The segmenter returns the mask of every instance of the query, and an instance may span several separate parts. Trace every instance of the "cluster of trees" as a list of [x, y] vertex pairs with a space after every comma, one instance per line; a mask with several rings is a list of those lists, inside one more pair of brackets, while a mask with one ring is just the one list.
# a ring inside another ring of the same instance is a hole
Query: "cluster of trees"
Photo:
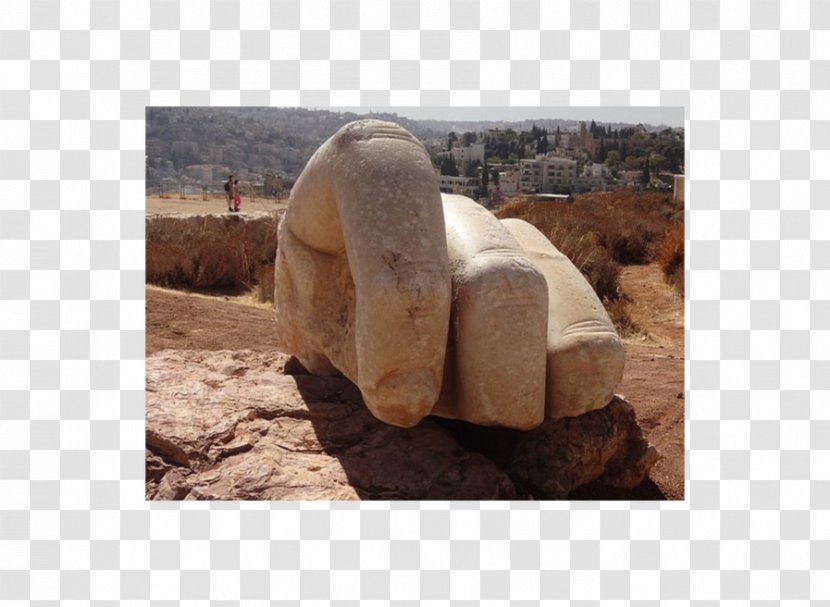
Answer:
[[646, 132], [635, 127], [626, 127], [618, 129], [607, 129], [592, 120], [588, 131], [595, 137], [600, 139], [600, 144], [592, 160], [606, 163], [612, 172], [620, 170], [643, 170], [646, 184], [650, 176], [649, 172], [657, 173], [664, 171], [679, 173], [683, 171], [684, 161], [684, 149], [683, 132], [668, 128], [658, 132]]
[[633, 136], [637, 130], [633, 127], [625, 127], [618, 129], [614, 129], [601, 125], [597, 125], [595, 121], [592, 119], [589, 129], [590, 134], [597, 138], [627, 139]]
[[672, 133], [651, 134], [648, 138], [634, 138], [627, 140], [612, 140], [607, 143], [603, 139], [593, 160], [597, 162], [605, 162], [611, 171], [626, 170], [650, 170], [656, 173], [664, 171], [679, 173], [683, 171], [684, 161], [684, 150], [682, 137], [677, 137]]
[[446, 155], [441, 159], [440, 170], [440, 174], [447, 176], [459, 176], [459, 171], [457, 165], [454, 160], [450, 155]]
[[[531, 132], [519, 131], [509, 128], [497, 131], [479, 132], [470, 131], [462, 133], [460, 137], [454, 132], [450, 132], [447, 137], [447, 151], [456, 146], [465, 147], [475, 143], [483, 143], [485, 147], [485, 157], [489, 163], [517, 163], [519, 159], [533, 157], [537, 152], [538, 145], [542, 145], [546, 151], [547, 142], [541, 143], [543, 132], [546, 138], [547, 132], [534, 126]], [[449, 175], [457, 175], [458, 168], [454, 169], [442, 159], [435, 164], [441, 168], [442, 174]]]
[[[607, 163], [613, 173], [622, 170], [646, 170], [645, 165], [648, 158], [648, 170], [654, 173], [664, 171], [676, 173], [682, 172], [684, 163], [683, 131], [667, 128], [658, 132], [648, 132], [636, 127], [613, 128], [598, 124], [592, 119], [588, 132], [600, 142], [594, 154], [588, 153], [588, 161]], [[546, 154], [561, 145], [562, 132], [558, 125], [552, 138], [547, 129], [538, 127], [534, 124], [530, 131], [516, 131], [511, 129], [483, 132], [464, 132], [460, 137], [454, 132], [449, 133], [447, 139], [447, 149], [457, 146], [467, 146], [476, 142], [485, 144], [485, 156], [489, 164], [500, 163], [516, 164], [521, 158], [532, 158], [537, 154]], [[459, 175], [459, 169], [452, 160], [445, 158], [435, 162], [444, 175]]]
[[537, 154], [547, 154], [548, 150], [548, 134], [547, 129], [539, 128], [534, 124], [531, 131], [531, 136], [535, 144], [535, 150]]

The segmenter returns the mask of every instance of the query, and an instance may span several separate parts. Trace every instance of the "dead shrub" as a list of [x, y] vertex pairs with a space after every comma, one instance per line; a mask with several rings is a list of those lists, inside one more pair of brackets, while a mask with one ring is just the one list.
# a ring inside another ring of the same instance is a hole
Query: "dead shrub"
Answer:
[[619, 190], [612, 192], [597, 192], [577, 195], [572, 203], [538, 202], [516, 199], [510, 200], [496, 212], [498, 218], [516, 217], [529, 222], [547, 235], [559, 228], [581, 234], [593, 233], [598, 245], [605, 249], [612, 259], [623, 265], [648, 263], [653, 257], [653, 243], [658, 242], [673, 224], [671, 219], [676, 213], [669, 197], [659, 192], [634, 192], [630, 190]]
[[146, 282], [165, 286], [169, 286], [186, 282], [193, 272], [191, 259], [187, 257], [182, 257], [178, 247], [164, 243], [155, 243], [148, 241], [146, 245]]
[[203, 217], [148, 217], [146, 235], [146, 282], [168, 287], [207, 291], [240, 292], [251, 288], [256, 280], [257, 267], [273, 263], [276, 252], [276, 217], [265, 220], [243, 220], [239, 218]]
[[618, 223], [611, 224], [609, 221], [608, 230], [600, 233], [598, 239], [599, 243], [607, 250], [616, 261], [624, 265], [641, 264], [648, 262], [650, 245], [651, 232], [644, 230], [641, 226], [637, 227], [624, 226]]
[[628, 300], [624, 297], [620, 297], [615, 300], [603, 300], [603, 303], [610, 318], [621, 337], [626, 337], [642, 333], [641, 328], [631, 316]]
[[661, 241], [674, 224], [673, 219], [680, 213], [672, 203], [671, 197], [662, 192], [636, 192], [629, 190], [618, 190], [613, 192], [597, 192], [577, 195], [571, 203], [529, 201], [520, 199], [510, 200], [495, 213], [500, 218], [514, 217], [527, 221], [549, 237], [552, 243], [569, 258], [582, 273], [600, 297], [621, 332], [638, 330], [627, 312], [627, 304], [620, 298], [619, 281], [621, 265], [649, 263], [656, 255], [654, 243]]
[[674, 223], [672, 219], [678, 212], [671, 203], [671, 198], [661, 192], [634, 192], [630, 190], [619, 190], [612, 192], [594, 192], [577, 195], [572, 203], [538, 202], [516, 199], [510, 200], [495, 213], [499, 218], [516, 217], [529, 222], [548, 235], [557, 230], [563, 230], [580, 235], [593, 234], [596, 243], [607, 251], [612, 259], [623, 265], [648, 263], [654, 256], [653, 243], [659, 242]]
[[548, 236], [550, 240], [580, 271], [597, 294], [600, 299], [616, 300], [619, 296], [618, 281], [621, 267], [610, 256], [607, 251], [597, 244], [595, 234], [589, 233], [579, 234], [560, 226], [554, 228]]
[[685, 237], [684, 224], [679, 224], [665, 235], [658, 248], [656, 254], [656, 259], [662, 270], [667, 282], [673, 286], [682, 296], [685, 284], [684, 273], [684, 257]]
[[620, 267], [615, 261], [606, 257], [600, 257], [584, 269], [583, 272], [600, 299], [614, 301], [620, 297], [619, 281]]

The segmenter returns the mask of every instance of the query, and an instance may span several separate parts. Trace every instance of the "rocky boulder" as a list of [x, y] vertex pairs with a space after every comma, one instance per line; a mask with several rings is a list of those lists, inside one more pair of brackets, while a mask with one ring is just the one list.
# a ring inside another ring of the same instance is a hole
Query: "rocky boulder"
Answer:
[[598, 480], [612, 486], [631, 488], [642, 482], [659, 456], [643, 439], [631, 405], [618, 398], [599, 410], [574, 418], [548, 420], [534, 431], [526, 432], [427, 418], [412, 428], [399, 428], [377, 421], [366, 408], [356, 387], [344, 378], [310, 376], [286, 354], [243, 351], [190, 351], [166, 350], [147, 357], [146, 490], [147, 499], [392, 499], [555, 499], [567, 497], [574, 488]]

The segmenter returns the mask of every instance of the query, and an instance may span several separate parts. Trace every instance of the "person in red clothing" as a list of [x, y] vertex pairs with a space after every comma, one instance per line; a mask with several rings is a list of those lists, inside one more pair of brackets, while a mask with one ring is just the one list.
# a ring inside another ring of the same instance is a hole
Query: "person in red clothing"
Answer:
[[241, 205], [241, 195], [239, 183], [239, 179], [235, 179], [233, 186], [233, 212], [238, 212]]

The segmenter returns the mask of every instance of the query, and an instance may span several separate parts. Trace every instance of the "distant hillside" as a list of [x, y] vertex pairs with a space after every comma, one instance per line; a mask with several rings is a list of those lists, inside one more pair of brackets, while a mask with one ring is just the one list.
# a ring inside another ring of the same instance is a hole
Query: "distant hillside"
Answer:
[[[151, 189], [161, 182], [206, 185], [216, 188], [230, 171], [250, 181], [260, 181], [265, 174], [271, 173], [284, 176], [291, 180], [297, 176], [317, 147], [341, 127], [352, 121], [368, 117], [396, 122], [424, 141], [446, 141], [447, 134], [452, 131], [459, 135], [465, 132], [481, 133], [494, 128], [529, 132], [534, 125], [552, 132], [558, 127], [563, 131], [575, 129], [580, 122], [576, 120], [548, 119], [513, 121], [472, 121], [414, 120], [383, 112], [368, 114], [296, 108], [248, 107], [148, 107], [146, 113], [147, 188]], [[602, 123], [614, 129], [633, 125], [620, 123]], [[663, 130], [664, 126], [643, 125], [649, 131]]]
[[[213, 165], [218, 173], [227, 170], [263, 174], [268, 172], [296, 176], [319, 145], [344, 125], [362, 117], [355, 114], [308, 110], [299, 108], [175, 107], [148, 107], [146, 114], [146, 147], [148, 176], [175, 178], [185, 167], [196, 165]], [[436, 133], [414, 121], [388, 114], [372, 114], [376, 118], [396, 121], [420, 138], [426, 139], [443, 133]]]

